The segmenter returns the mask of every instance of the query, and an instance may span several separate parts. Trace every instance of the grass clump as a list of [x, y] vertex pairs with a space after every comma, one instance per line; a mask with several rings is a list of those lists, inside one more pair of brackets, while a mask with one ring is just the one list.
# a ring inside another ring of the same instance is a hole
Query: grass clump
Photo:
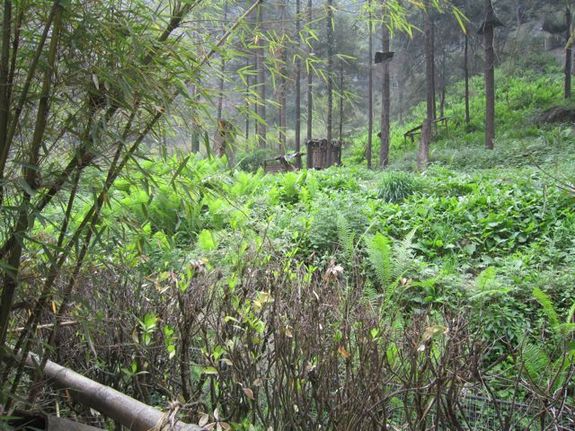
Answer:
[[398, 203], [420, 190], [422, 185], [420, 180], [419, 180], [412, 174], [399, 171], [390, 171], [383, 174], [380, 180], [378, 197], [389, 203]]

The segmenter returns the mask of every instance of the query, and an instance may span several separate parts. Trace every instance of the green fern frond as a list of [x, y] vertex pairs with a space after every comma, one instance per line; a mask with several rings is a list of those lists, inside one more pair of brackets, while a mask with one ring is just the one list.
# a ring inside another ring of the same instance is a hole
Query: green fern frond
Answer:
[[559, 324], [559, 318], [557, 313], [549, 296], [539, 288], [533, 288], [532, 295], [542, 307], [545, 314], [549, 320], [549, 322], [553, 327], [557, 327]]
[[363, 298], [373, 309], [377, 309], [379, 298], [380, 300], [380, 295], [374, 287], [370, 284], [366, 285], [364, 285], [363, 290]]
[[408, 271], [412, 270], [417, 262], [414, 255], [414, 248], [413, 239], [416, 231], [414, 228], [405, 238], [393, 247], [393, 272], [392, 277], [396, 280], [405, 275]]
[[348, 221], [345, 217], [339, 214], [336, 221], [337, 227], [338, 240], [340, 245], [341, 246], [347, 261], [350, 262], [353, 260], [354, 251], [355, 233], [351, 227]]
[[544, 351], [539, 345], [528, 343], [525, 346], [522, 352], [522, 360], [527, 372], [532, 379], [538, 379], [547, 370], [550, 365], [550, 359]]
[[393, 276], [393, 257], [391, 240], [387, 237], [380, 233], [378, 233], [368, 239], [367, 249], [369, 260], [377, 276], [377, 281], [384, 287], [391, 284]]

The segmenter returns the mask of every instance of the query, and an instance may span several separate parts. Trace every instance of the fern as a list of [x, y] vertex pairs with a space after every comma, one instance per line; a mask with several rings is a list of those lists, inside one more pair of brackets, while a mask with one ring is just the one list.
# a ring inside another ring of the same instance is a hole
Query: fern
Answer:
[[532, 295], [542, 307], [544, 312], [548, 319], [551, 325], [555, 328], [559, 325], [559, 318], [557, 313], [555, 309], [549, 296], [539, 288], [535, 287], [533, 290]]
[[377, 291], [371, 284], [365, 284], [363, 287], [363, 298], [366, 302], [372, 309], [376, 309], [378, 305], [378, 302], [380, 298], [380, 294]]
[[386, 286], [391, 283], [393, 276], [393, 261], [392, 244], [389, 238], [380, 233], [377, 233], [368, 240], [368, 245], [367, 249], [369, 260], [377, 276], [377, 280], [382, 286]]
[[394, 279], [398, 279], [405, 275], [409, 271], [413, 269], [417, 262], [414, 255], [414, 247], [413, 240], [416, 229], [413, 229], [405, 238], [394, 246], [393, 249], [394, 254], [393, 259], [392, 276]]
[[416, 230], [413, 230], [400, 242], [394, 244], [389, 238], [382, 234], [378, 233], [367, 239], [367, 250], [369, 261], [377, 277], [377, 281], [381, 286], [385, 293], [385, 301], [389, 305], [396, 292], [400, 279], [410, 270], [414, 267], [417, 262], [413, 252], [413, 238]]
[[541, 346], [531, 343], [527, 343], [523, 349], [522, 358], [525, 368], [529, 376], [534, 380], [535, 380], [544, 374], [548, 369], [551, 364], [551, 361]]
[[339, 243], [342, 248], [347, 262], [353, 262], [355, 234], [352, 229], [347, 219], [343, 215], [339, 214], [336, 221], [338, 238]]

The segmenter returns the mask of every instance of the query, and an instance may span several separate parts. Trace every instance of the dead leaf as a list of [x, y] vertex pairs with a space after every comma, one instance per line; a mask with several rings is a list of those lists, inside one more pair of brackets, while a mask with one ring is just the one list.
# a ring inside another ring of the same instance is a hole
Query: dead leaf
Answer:
[[253, 392], [250, 388], [246, 387], [242, 388], [244, 393], [248, 399], [249, 398], [251, 400], [255, 400]]
[[203, 428], [204, 427], [208, 424], [209, 420], [209, 415], [207, 414], [203, 414], [200, 418], [198, 422], [198, 425]]
[[338, 351], [340, 354], [344, 359], [348, 359], [351, 355], [350, 354], [345, 348], [343, 345], [338, 348]]

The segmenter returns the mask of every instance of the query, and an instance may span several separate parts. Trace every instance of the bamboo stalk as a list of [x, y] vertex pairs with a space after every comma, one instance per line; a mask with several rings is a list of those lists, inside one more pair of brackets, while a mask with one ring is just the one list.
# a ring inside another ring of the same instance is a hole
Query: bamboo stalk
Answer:
[[[67, 389], [75, 400], [87, 406], [120, 423], [132, 431], [149, 431], [153, 429], [162, 429], [162, 424], [168, 429], [180, 431], [201, 431], [200, 426], [187, 424], [179, 421], [174, 424], [173, 428], [169, 428], [166, 422], [167, 415], [158, 410], [109, 387], [105, 386], [51, 361], [47, 361], [43, 370], [44, 376], [51, 380], [56, 386]], [[37, 369], [37, 359], [35, 355], [29, 354], [26, 361], [27, 366]]]
[[[59, 323], [60, 328], [61, 327], [77, 325], [79, 323], [76, 321], [66, 321]], [[54, 323], [51, 323], [47, 324], [41, 324], [36, 327], [36, 329], [48, 329], [53, 328], [55, 324]], [[14, 333], [19, 333], [27, 329], [26, 327], [16, 327], [18, 328], [11, 329], [7, 332]]]

